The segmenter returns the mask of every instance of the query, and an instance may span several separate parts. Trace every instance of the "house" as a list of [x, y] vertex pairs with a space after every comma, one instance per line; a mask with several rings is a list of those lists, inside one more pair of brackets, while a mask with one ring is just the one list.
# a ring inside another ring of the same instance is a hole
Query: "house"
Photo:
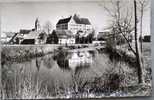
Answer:
[[74, 14], [74, 16], [71, 16], [67, 18], [60, 19], [56, 25], [56, 30], [70, 30], [74, 35], [79, 31], [83, 33], [83, 34], [92, 32], [93, 30], [93, 28], [89, 20], [90, 19], [84, 18], [80, 18], [78, 15]]
[[1, 35], [1, 43], [5, 43], [3, 44], [7, 43], [6, 44], [11, 42], [12, 38], [12, 37], [16, 36], [17, 33], [13, 32], [3, 32]]
[[[99, 32], [99, 34], [97, 36], [97, 40], [100, 41], [104, 41], [108, 43], [109, 44], [115, 45], [119, 45], [127, 43], [128, 41], [131, 42], [132, 42], [132, 37], [133, 39], [132, 33], [128, 34], [124, 34], [124, 37], [123, 34], [119, 32], [120, 33], [116, 33], [113, 31], [105, 31], [103, 32]], [[126, 36], [127, 40], [125, 38]]]
[[107, 40], [107, 39], [111, 33], [109, 31], [105, 31], [103, 32], [99, 32], [97, 35], [97, 40]]
[[151, 36], [149, 35], [145, 35], [143, 41], [144, 42], [151, 42]]
[[20, 44], [38, 44], [38, 39], [40, 32], [35, 31], [31, 31], [27, 34], [24, 34], [20, 42]]
[[38, 18], [35, 20], [35, 28], [31, 29], [21, 29], [18, 34], [14, 37], [13, 36], [13, 41], [19, 41], [15, 43], [20, 44], [42, 44], [46, 43], [47, 35], [46, 33], [41, 30], [41, 26], [39, 21]]
[[58, 44], [75, 44], [75, 38], [73, 34], [70, 30], [55, 30], [56, 33], [58, 38]]
[[21, 34], [18, 34], [17, 38], [18, 37], [20, 41], [19, 40], [19, 44], [42, 44], [46, 43], [47, 35], [45, 32], [41, 31], [31, 31], [27, 34], [24, 34], [22, 37]]

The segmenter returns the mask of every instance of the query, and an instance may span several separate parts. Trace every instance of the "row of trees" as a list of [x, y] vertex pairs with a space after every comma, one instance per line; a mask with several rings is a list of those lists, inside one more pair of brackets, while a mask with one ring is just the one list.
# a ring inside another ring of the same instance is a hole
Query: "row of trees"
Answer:
[[[74, 38], [75, 38], [76, 45], [77, 44], [83, 44], [88, 43], [92, 43], [94, 36], [94, 30], [91, 34], [90, 32], [85, 38], [85, 36], [81, 36], [81, 35], [78, 31], [77, 33]], [[49, 33], [46, 41], [47, 44], [58, 44], [58, 39], [59, 39], [55, 30], [53, 30], [53, 31], [50, 35]]]
[[[144, 71], [143, 67], [142, 50], [142, 41], [140, 44], [139, 37], [142, 37], [142, 32], [143, 18], [144, 12], [147, 7], [149, 1], [145, 0], [137, 0], [139, 1], [133, 0], [133, 3], [132, 0], [124, 1], [126, 0], [111, 0], [104, 3], [103, 3], [104, 8], [108, 13], [111, 19], [111, 22], [109, 28], [115, 36], [119, 36], [119, 35], [123, 37], [128, 45], [130, 50], [133, 52], [136, 58], [136, 60], [138, 71], [138, 77], [139, 83], [144, 83], [144, 76], [143, 78]], [[132, 46], [128, 38], [129, 34], [130, 35], [133, 34], [135, 41], [135, 48]], [[116, 47], [117, 44], [116, 43], [114, 39], [111, 41], [113, 41], [111, 45], [113, 46], [111, 47]], [[138, 28], [138, 24], [140, 21], [140, 33], [139, 35]]]

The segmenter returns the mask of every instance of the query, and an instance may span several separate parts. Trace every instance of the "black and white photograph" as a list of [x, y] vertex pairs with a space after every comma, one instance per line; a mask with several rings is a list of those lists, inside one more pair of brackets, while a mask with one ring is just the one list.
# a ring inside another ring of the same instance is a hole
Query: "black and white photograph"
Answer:
[[1, 48], [0, 69], [1, 73], [0, 96], [1, 99], [58, 99], [89, 98], [132, 97], [151, 96], [152, 90], [152, 74], [151, 45], [151, 34], [150, 30], [151, 8], [150, 9], [151, 1], [149, 0], [93, 0], [87, 1], [83, 0], [65, 0], [57, 1], [18, 2], [9, 2], [0, 3], [0, 26], [1, 32], [0, 36]]

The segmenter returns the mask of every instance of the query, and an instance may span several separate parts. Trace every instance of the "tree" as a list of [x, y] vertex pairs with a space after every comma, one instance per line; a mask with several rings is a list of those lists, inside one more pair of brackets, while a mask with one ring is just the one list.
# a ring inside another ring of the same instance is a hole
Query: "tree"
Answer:
[[94, 38], [94, 30], [85, 38], [87, 39], [87, 43], [92, 43], [92, 42]]
[[[137, 67], [138, 71], [138, 77], [139, 83], [143, 83], [144, 82], [143, 75], [143, 65], [141, 59], [141, 53], [139, 49], [139, 40], [137, 32], [138, 32], [137, 29], [137, 22], [138, 24], [137, 15], [137, 7], [136, 0], [133, 1], [135, 2], [128, 2], [127, 0], [127, 4], [125, 1], [119, 0], [111, 0], [111, 4], [106, 7], [106, 5], [104, 5], [105, 10], [108, 12], [109, 16], [111, 16], [112, 20], [111, 22], [112, 22], [109, 28], [112, 30], [114, 39], [112, 40], [115, 41], [116, 41], [116, 37], [119, 35], [122, 35], [126, 41], [126, 42], [128, 45], [130, 50], [132, 51], [136, 58]], [[135, 41], [135, 48], [133, 48], [128, 37], [131, 33], [134, 33]], [[114, 45], [116, 48], [116, 42], [113, 43], [115, 43]], [[134, 15], [134, 19], [133, 20], [133, 15]], [[108, 8], [111, 7], [113, 8]], [[134, 11], [134, 14], [133, 13]]]
[[52, 34], [48, 34], [47, 40], [46, 43], [51, 44], [57, 44], [58, 42], [58, 37], [55, 30], [53, 30]]
[[58, 37], [55, 30], [54, 30], [52, 34], [52, 37], [55, 44], [58, 44]]
[[44, 32], [41, 32], [39, 35], [38, 39], [43, 40], [45, 39], [46, 35]]
[[138, 7], [140, 12], [140, 35], [141, 41], [140, 39], [141, 44], [140, 42], [141, 51], [142, 53], [143, 49], [142, 51], [143, 47], [142, 45], [143, 37], [142, 33], [143, 35], [142, 31], [143, 23], [143, 18], [144, 12], [146, 9], [149, 3], [149, 0], [138, 0], [137, 3], [138, 3]]
[[48, 34], [46, 42], [48, 44], [52, 44], [53, 43], [52, 40], [53, 42], [52, 38], [52, 34]]
[[[132, 52], [135, 54], [135, 50], [132, 47], [128, 38], [134, 30], [133, 19], [131, 18], [133, 18], [132, 14], [133, 16], [132, 9], [133, 7], [131, 3], [127, 3], [126, 5], [126, 2], [121, 0], [109, 0], [111, 1], [106, 3], [109, 3], [108, 6], [104, 5], [104, 8], [108, 13], [111, 18], [111, 23], [109, 27], [109, 28], [112, 32], [112, 36], [111, 37], [113, 42], [111, 42], [114, 48], [115, 47], [116, 47], [117, 36], [118, 38], [121, 34], [122, 35]], [[104, 4], [106, 4], [105, 2]]]
[[80, 35], [79, 30], [75, 36], [75, 40], [76, 44], [80, 43]]
[[41, 32], [38, 37], [38, 39], [39, 39], [41, 43], [45, 43], [46, 41], [47, 34], [45, 32]]
[[44, 26], [44, 31], [48, 34], [50, 34], [53, 28], [51, 22], [49, 21], [47, 21]]

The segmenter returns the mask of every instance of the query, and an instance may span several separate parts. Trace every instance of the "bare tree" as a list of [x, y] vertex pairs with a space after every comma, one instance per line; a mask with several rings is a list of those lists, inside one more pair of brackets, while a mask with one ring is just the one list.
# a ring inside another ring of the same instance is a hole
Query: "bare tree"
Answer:
[[149, 0], [138, 0], [137, 2], [139, 11], [140, 13], [140, 37], [141, 41], [140, 39], [141, 44], [140, 42], [141, 53], [143, 51], [142, 48], [143, 50], [142, 37], [143, 39], [142, 33], [143, 35], [142, 31], [143, 27], [142, 29], [143, 25], [143, 20], [144, 12], [146, 9], [149, 3]]
[[[112, 23], [110, 27], [113, 31], [115, 37], [119, 35], [122, 35], [126, 41], [126, 42], [128, 45], [130, 50], [132, 51], [136, 58], [136, 60], [138, 71], [138, 77], [139, 83], [143, 83], [144, 82], [143, 77], [143, 65], [141, 59], [141, 53], [139, 47], [139, 40], [137, 32], [137, 22], [138, 24], [137, 15], [137, 5], [136, 0], [133, 1], [135, 2], [126, 1], [126, 2], [121, 0], [110, 0], [110, 7], [109, 5], [107, 6], [105, 5], [104, 7], [105, 9], [111, 17], [112, 19]], [[128, 35], [132, 33], [134, 33], [135, 41], [135, 48], [132, 46], [128, 38]], [[133, 20], [133, 16], [134, 14], [134, 18]], [[127, 4], [125, 3], [127, 2]], [[111, 7], [113, 8], [110, 8]]]
[[[132, 22], [134, 21], [133, 18], [132, 8], [133, 8], [130, 3], [130, 6], [126, 5], [125, 6], [125, 2], [121, 0], [122, 1], [118, 0], [110, 0], [110, 4], [107, 5], [110, 5], [111, 8], [109, 8], [109, 6], [104, 5], [105, 10], [108, 12], [109, 16], [111, 16], [112, 19], [111, 20], [112, 23], [111, 24], [109, 27], [109, 29], [111, 29], [113, 34], [115, 35], [112, 37], [118, 37], [116, 36], [122, 35], [123, 37], [126, 41], [126, 42], [133, 53], [136, 54], [135, 51], [131, 45], [130, 40], [129, 42], [128, 36], [131, 35], [131, 34], [134, 30], [134, 26]], [[115, 43], [117, 42], [113, 42]], [[117, 44], [113, 44], [115, 45]]]
[[50, 21], [47, 21], [44, 26], [44, 30], [47, 34], [51, 33], [51, 32], [53, 28], [53, 27]]

